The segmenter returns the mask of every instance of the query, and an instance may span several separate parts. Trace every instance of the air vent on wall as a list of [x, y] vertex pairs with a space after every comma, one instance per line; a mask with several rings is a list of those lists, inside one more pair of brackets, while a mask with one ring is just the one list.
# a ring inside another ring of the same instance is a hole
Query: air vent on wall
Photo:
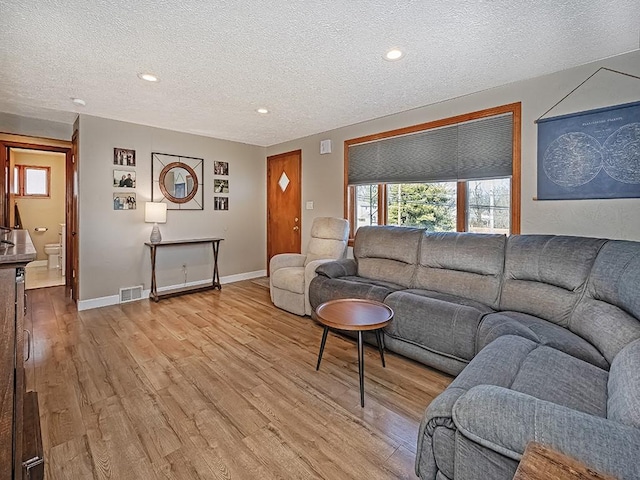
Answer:
[[140, 300], [142, 297], [143, 286], [141, 284], [140, 286], [128, 287], [124, 288], [120, 288], [119, 301], [121, 303], [125, 303], [133, 301]]

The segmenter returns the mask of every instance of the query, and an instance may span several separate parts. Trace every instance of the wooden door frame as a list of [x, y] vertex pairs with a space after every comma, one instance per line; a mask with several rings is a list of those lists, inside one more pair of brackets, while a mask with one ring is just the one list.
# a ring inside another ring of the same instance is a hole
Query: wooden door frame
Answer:
[[71, 158], [67, 157], [66, 168], [66, 231], [66, 237], [67, 245], [71, 245], [71, 250], [74, 255], [66, 255], [65, 259], [66, 265], [66, 285], [71, 288], [71, 297], [76, 303], [79, 298], [79, 217], [78, 194], [74, 187], [76, 186], [75, 181], [79, 182], [78, 169], [79, 131], [74, 129], [71, 144]]
[[[70, 245], [69, 241], [73, 241], [73, 237], [70, 225], [77, 225], [77, 222], [72, 222], [72, 215], [73, 179], [68, 176], [69, 168], [73, 169], [73, 162], [74, 162], [72, 145], [68, 146], [59, 146], [37, 143], [38, 139], [34, 138], [34, 143], [5, 140], [0, 140], [0, 165], [4, 166], [0, 170], [0, 207], [1, 225], [12, 228], [8, 223], [10, 216], [10, 208], [12, 208], [8, 201], [9, 191], [9, 175], [13, 175], [9, 170], [9, 152], [10, 148], [26, 149], [61, 153], [65, 153], [65, 224], [67, 225], [66, 246], [67, 246], [65, 254], [67, 264], [66, 265], [65, 284], [68, 288], [72, 285], [73, 277], [73, 268], [69, 268], [71, 255], [67, 254]], [[76, 290], [72, 292], [74, 300], [78, 299]], [[77, 249], [75, 249], [75, 257], [78, 258]], [[72, 143], [65, 141], [59, 141], [66, 143]]]
[[[266, 177], [267, 189], [266, 195], [267, 201], [267, 259], [267, 275], [269, 275], [269, 265], [272, 239], [271, 241], [270, 213], [271, 215], [269, 200], [270, 172], [269, 165], [269, 161], [288, 156], [297, 155], [298, 159], [298, 169], [299, 175], [296, 180], [300, 188], [300, 203], [302, 200], [302, 149], [292, 151], [266, 157], [266, 161], [267, 179]], [[302, 238], [302, 203], [298, 206], [300, 207], [300, 238]], [[300, 250], [302, 247], [302, 241], [300, 241]], [[293, 178], [289, 180], [293, 182]]]

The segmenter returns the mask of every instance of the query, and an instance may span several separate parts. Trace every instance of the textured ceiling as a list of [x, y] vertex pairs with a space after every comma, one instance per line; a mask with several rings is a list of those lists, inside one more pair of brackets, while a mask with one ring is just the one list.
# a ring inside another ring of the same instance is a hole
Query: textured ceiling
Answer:
[[[321, 0], [216, 0], [113, 0], [101, 2], [82, 0], [0, 0], [0, 111], [71, 123], [76, 112], [266, 146], [429, 104], [492, 87], [565, 69], [640, 48], [640, 0], [443, 0], [437, 1]], [[397, 45], [407, 53], [399, 62], [383, 61], [384, 52]], [[162, 80], [156, 84], [145, 83], [136, 76], [138, 72], [152, 72]], [[87, 107], [74, 106], [70, 97], [84, 98]], [[270, 109], [268, 116], [255, 113], [258, 106]]]

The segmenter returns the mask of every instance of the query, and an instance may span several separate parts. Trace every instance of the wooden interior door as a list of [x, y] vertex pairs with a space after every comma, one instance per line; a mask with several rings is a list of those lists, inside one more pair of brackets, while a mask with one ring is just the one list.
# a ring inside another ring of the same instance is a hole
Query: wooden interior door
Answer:
[[301, 150], [291, 152], [273, 156], [267, 158], [267, 267], [272, 256], [281, 253], [301, 253]]

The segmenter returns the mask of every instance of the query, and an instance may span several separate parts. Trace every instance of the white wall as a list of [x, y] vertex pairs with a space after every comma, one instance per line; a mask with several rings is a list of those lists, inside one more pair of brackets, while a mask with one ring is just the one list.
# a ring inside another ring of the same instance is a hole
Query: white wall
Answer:
[[[584, 66], [476, 93], [441, 103], [404, 112], [288, 142], [267, 148], [268, 156], [302, 148], [303, 246], [308, 242], [312, 220], [316, 217], [328, 215], [343, 217], [343, 156], [345, 140], [515, 102], [522, 102], [522, 233], [542, 233], [599, 236], [612, 238], [640, 240], [640, 199], [552, 201], [535, 201], [537, 180], [537, 127], [533, 122], [601, 66], [640, 76], [640, 52], [636, 51]], [[640, 80], [601, 71], [545, 117], [610, 105], [640, 100]], [[330, 155], [319, 155], [319, 141], [330, 138], [334, 146]], [[307, 201], [314, 201], [314, 210], [303, 210]]]
[[38, 119], [0, 112], [0, 132], [23, 135], [28, 136], [62, 140], [70, 140], [72, 133], [72, 125], [64, 123]]
[[[152, 225], [144, 223], [144, 203], [151, 199], [151, 151], [204, 158], [204, 211], [168, 211], [167, 223], [159, 226], [164, 240], [216, 237], [224, 237], [220, 250], [220, 276], [225, 277], [264, 270], [266, 266], [266, 174], [265, 148], [89, 116], [80, 115], [79, 129], [80, 297], [82, 301], [117, 295], [119, 288], [143, 284], [146, 290], [150, 287], [150, 270], [149, 249], [143, 243], [149, 240]], [[160, 286], [177, 285], [184, 283], [182, 264], [187, 265], [187, 283], [211, 278], [211, 245], [187, 247], [166, 247], [158, 250], [157, 276]], [[122, 190], [112, 187], [113, 147], [136, 150], [136, 186], [137, 210], [113, 210], [113, 193]], [[213, 211], [213, 161], [229, 161], [230, 211]]]

